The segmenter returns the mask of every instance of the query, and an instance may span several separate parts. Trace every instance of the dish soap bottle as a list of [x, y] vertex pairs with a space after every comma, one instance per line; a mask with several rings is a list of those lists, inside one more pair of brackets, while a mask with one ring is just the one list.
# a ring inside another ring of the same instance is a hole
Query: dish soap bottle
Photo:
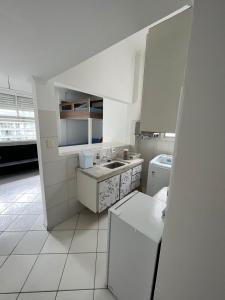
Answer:
[[100, 154], [98, 152], [96, 155], [96, 161], [95, 159], [96, 165], [98, 165], [100, 164]]

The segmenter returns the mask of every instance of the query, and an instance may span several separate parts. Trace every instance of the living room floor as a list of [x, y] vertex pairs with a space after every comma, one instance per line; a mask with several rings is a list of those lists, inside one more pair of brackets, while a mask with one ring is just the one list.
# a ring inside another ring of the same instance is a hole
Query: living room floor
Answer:
[[0, 300], [43, 300], [113, 300], [114, 298], [106, 288], [107, 239], [107, 228], [108, 224], [107, 215], [98, 216], [86, 210], [57, 226], [49, 233], [43, 225], [42, 202], [40, 188], [40, 178], [38, 172], [30, 172], [22, 175], [6, 176], [0, 179]]

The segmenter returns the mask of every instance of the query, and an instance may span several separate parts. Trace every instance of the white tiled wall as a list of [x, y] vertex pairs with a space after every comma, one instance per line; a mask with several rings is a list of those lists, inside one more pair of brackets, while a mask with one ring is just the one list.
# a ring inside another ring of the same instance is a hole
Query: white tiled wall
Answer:
[[57, 130], [56, 115], [56, 111], [51, 111], [39, 109], [39, 116], [40, 132], [40, 136], [41, 138], [48, 137], [53, 137], [57, 136]]
[[50, 208], [63, 202], [66, 201], [67, 197], [67, 187], [66, 182], [62, 182], [46, 187], [45, 192], [45, 196], [47, 200], [46, 203], [47, 208]]
[[58, 107], [57, 102], [54, 96], [54, 85], [50, 82], [44, 83], [34, 79], [34, 98], [36, 102], [36, 109], [38, 133], [38, 148], [40, 173], [42, 181], [42, 189], [44, 196], [46, 207], [46, 218], [48, 228], [50, 228], [66, 219], [77, 212], [80, 207], [76, 195], [76, 168], [78, 165], [77, 157], [73, 156], [59, 156], [58, 151], [57, 111]]
[[46, 186], [50, 186], [61, 182], [65, 181], [66, 177], [66, 159], [61, 159], [63, 160], [59, 160], [50, 162], [45, 162], [44, 165], [43, 171], [45, 183]]
[[[77, 154], [66, 156], [60, 156], [58, 152], [58, 128], [57, 124], [58, 110], [58, 104], [56, 96], [55, 98], [54, 85], [52, 82], [41, 82], [36, 79], [33, 81], [34, 99], [36, 110], [36, 114], [37, 140], [40, 172], [42, 187], [43, 198], [45, 202], [47, 227], [50, 229], [76, 213], [81, 209], [81, 205], [77, 200], [76, 168], [78, 167], [78, 158]], [[101, 148], [95, 151], [99, 152], [101, 156], [104, 156], [106, 150]]]
[[58, 155], [58, 141], [57, 137], [51, 137], [52, 144], [53, 142], [55, 146], [52, 148], [47, 148], [47, 143], [48, 145], [49, 139], [47, 138], [41, 138], [40, 141], [41, 145], [42, 157], [43, 162], [46, 162], [55, 161], [63, 158]]

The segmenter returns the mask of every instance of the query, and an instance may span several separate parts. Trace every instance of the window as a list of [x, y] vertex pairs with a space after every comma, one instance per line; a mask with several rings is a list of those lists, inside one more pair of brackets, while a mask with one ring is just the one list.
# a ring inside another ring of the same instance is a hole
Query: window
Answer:
[[58, 95], [59, 105], [59, 114], [60, 118], [58, 119], [59, 131], [59, 146], [64, 146], [94, 144], [102, 143], [103, 139], [103, 98], [94, 95], [86, 94], [82, 92], [78, 91], [60, 88], [56, 88], [56, 94]]
[[174, 133], [165, 133], [165, 137], [168, 138], [175, 138], [176, 134]]
[[15, 92], [9, 91], [8, 92], [4, 91], [5, 92], [0, 92], [0, 142], [9, 141], [21, 141], [32, 140], [36, 139], [34, 112], [33, 101], [31, 97], [29, 96], [20, 95]]

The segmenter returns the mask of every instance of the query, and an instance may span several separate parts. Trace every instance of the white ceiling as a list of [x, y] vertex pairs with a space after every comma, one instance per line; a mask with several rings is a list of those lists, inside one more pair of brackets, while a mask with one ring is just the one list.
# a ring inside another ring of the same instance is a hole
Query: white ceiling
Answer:
[[128, 36], [136, 32], [168, 14], [186, 4], [190, 0], [95, 0], [0, 0], [0, 62], [1, 72], [9, 74], [20, 74], [28, 76], [37, 76], [46, 79], [50, 78], [68, 69]]

